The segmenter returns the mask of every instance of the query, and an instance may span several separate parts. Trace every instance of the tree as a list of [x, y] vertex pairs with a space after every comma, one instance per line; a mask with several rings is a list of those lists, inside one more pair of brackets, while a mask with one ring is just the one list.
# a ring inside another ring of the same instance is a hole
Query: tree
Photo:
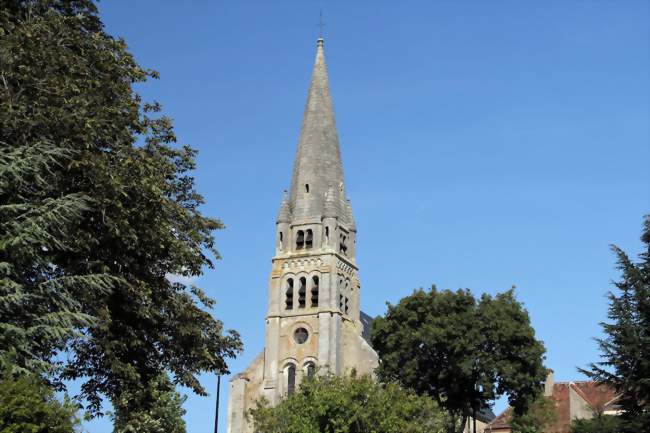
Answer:
[[590, 419], [586, 419], [574, 420], [571, 425], [571, 433], [619, 433], [627, 431], [633, 431], [638, 432], [642, 431], [641, 429], [633, 430], [626, 430], [623, 419], [619, 416], [605, 415], [600, 414]]
[[281, 401], [277, 407], [271, 407], [264, 401], [258, 402], [256, 407], [250, 413], [257, 433], [435, 433], [443, 431], [444, 415], [431, 399], [419, 396], [394, 384], [378, 384], [369, 376], [355, 377], [324, 376], [304, 382], [296, 392]]
[[547, 428], [557, 421], [557, 416], [555, 404], [553, 400], [542, 395], [540, 395], [529, 407], [525, 414], [514, 414], [510, 422], [513, 433], [543, 433], [547, 431]]
[[94, 322], [94, 316], [84, 313], [75, 295], [81, 288], [103, 294], [110, 289], [116, 280], [107, 274], [89, 273], [70, 275], [52, 264], [54, 255], [70, 250], [74, 228], [90, 205], [91, 199], [86, 195], [78, 193], [58, 194], [52, 189], [53, 173], [72, 160], [73, 152], [48, 142], [41, 142], [30, 145], [2, 146], [0, 153], [0, 256], [0, 360], [5, 361], [1, 368], [9, 368], [15, 372], [53, 372], [55, 365], [50, 361], [57, 350], [63, 350], [70, 338], [78, 334], [78, 330]]
[[19, 376], [14, 376], [9, 369], [4, 369], [0, 381], [0, 433], [73, 433], [79, 424], [79, 419], [76, 414], [78, 408], [66, 397], [62, 403], [55, 398], [53, 390], [39, 376], [32, 374], [23, 374]]
[[640, 263], [634, 263], [625, 252], [616, 246], [611, 246], [618, 259], [618, 268], [622, 273], [622, 279], [614, 284], [619, 293], [608, 293], [609, 305], [608, 317], [611, 322], [601, 324], [606, 338], [597, 339], [602, 361], [590, 365], [588, 369], [578, 369], [583, 373], [599, 382], [610, 386], [620, 393], [619, 403], [624, 412], [623, 417], [633, 425], [638, 425], [641, 430], [650, 431], [650, 215], [645, 217], [642, 238], [644, 249], [640, 256]]
[[544, 350], [543, 344], [536, 339], [526, 311], [515, 298], [512, 290], [495, 296], [483, 295], [478, 302], [468, 290], [438, 291], [434, 286], [427, 292], [421, 289], [404, 298], [396, 305], [388, 305], [387, 314], [373, 321], [372, 342], [381, 359], [377, 374], [385, 381], [396, 381], [422, 395], [429, 395], [452, 416], [448, 431], [453, 432], [465, 425], [467, 419], [476, 409], [487, 407], [497, 397], [507, 393], [511, 405], [517, 413], [524, 414], [539, 393], [547, 372], [542, 363]]
[[[242, 350], [238, 333], [224, 330], [223, 325], [208, 312], [214, 303], [200, 288], [170, 281], [169, 275], [198, 276], [218, 258], [212, 231], [223, 227], [220, 221], [201, 214], [202, 197], [196, 192], [192, 176], [196, 153], [191, 147], [177, 145], [171, 120], [162, 115], [159, 103], [144, 103], [132, 86], [158, 76], [156, 72], [142, 68], [128, 51], [125, 42], [106, 34], [92, 0], [0, 0], [0, 147], [3, 160], [14, 160], [13, 167], [28, 167], [40, 158], [39, 169], [31, 173], [15, 171], [23, 183], [17, 185], [3, 170], [2, 209], [0, 256], [2, 279], [2, 342], [25, 358], [23, 366], [51, 360], [53, 355], [65, 350], [71, 356], [63, 371], [62, 378], [83, 380], [82, 393], [91, 414], [101, 414], [102, 395], [118, 406], [124, 394], [140, 400], [131, 403], [145, 412], [155, 406], [150, 390], [164, 373], [173, 383], [185, 386], [200, 394], [206, 394], [197, 377], [200, 372], [228, 373], [226, 360]], [[31, 344], [28, 336], [48, 328], [53, 331]], [[9, 247], [24, 240], [19, 251]], [[44, 214], [45, 225], [34, 223]]]
[[[186, 424], [182, 417], [187, 412], [181, 407], [186, 397], [179, 394], [166, 376], [161, 375], [158, 379], [152, 382], [149, 389], [142, 389], [137, 391], [138, 394], [145, 393], [150, 394], [144, 397], [130, 393], [122, 393], [118, 401], [114, 403], [115, 409], [112, 415], [114, 423], [114, 433], [186, 433]], [[150, 407], [133, 407], [133, 402], [143, 402], [151, 401], [155, 403]]]

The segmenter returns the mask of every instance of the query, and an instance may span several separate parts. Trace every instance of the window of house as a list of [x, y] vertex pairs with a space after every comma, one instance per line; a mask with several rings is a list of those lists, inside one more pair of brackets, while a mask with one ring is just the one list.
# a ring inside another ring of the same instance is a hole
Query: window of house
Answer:
[[286, 295], [285, 300], [285, 307], [288, 311], [289, 310], [293, 309], [293, 278], [292, 280], [291, 278], [287, 280], [287, 286], [285, 294]]
[[303, 277], [298, 281], [300, 282], [298, 295], [298, 299], [299, 303], [298, 308], [305, 308], [306, 304], [306, 279], [307, 278]]

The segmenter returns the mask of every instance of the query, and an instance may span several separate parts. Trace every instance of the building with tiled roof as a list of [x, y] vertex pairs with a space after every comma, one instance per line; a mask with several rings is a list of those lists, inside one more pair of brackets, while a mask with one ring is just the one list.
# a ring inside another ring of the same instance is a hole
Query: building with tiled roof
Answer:
[[[591, 381], [554, 382], [552, 371], [546, 381], [544, 395], [555, 403], [556, 421], [545, 429], [545, 433], [570, 433], [572, 421], [579, 419], [589, 419], [598, 414], [611, 415], [616, 415], [620, 413], [620, 409], [617, 403], [618, 397], [615, 391], [610, 387]], [[484, 433], [510, 433], [512, 429], [510, 423], [512, 416], [512, 408], [510, 406], [484, 428]]]

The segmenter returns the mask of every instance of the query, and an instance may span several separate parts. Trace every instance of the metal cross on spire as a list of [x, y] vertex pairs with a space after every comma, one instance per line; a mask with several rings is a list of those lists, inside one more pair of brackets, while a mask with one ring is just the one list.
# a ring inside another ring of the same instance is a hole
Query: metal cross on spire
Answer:
[[321, 9], [319, 19], [319, 25], [318, 23], [319, 29], [319, 39], [323, 39], [323, 30], [325, 26], [325, 24], [323, 20], [323, 16], [322, 11]]

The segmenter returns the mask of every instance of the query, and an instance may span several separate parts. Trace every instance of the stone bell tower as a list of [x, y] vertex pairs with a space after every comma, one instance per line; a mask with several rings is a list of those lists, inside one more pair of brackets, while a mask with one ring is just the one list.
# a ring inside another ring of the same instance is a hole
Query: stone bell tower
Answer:
[[377, 365], [377, 355], [362, 337], [364, 327], [360, 311], [360, 287], [355, 255], [357, 229], [353, 217], [350, 202], [346, 197], [338, 136], [335, 123], [324, 56], [324, 42], [321, 37], [317, 42], [317, 52], [294, 164], [290, 192], [286, 193], [281, 204], [276, 226], [276, 252], [273, 258], [269, 287], [268, 311], [265, 320], [265, 349], [246, 370], [231, 380], [228, 433], [252, 433], [252, 426], [247, 423], [244, 415], [262, 395], [272, 404], [277, 404], [280, 398], [294, 391], [305, 378], [315, 374], [345, 374], [354, 369], [361, 374], [372, 372]]

